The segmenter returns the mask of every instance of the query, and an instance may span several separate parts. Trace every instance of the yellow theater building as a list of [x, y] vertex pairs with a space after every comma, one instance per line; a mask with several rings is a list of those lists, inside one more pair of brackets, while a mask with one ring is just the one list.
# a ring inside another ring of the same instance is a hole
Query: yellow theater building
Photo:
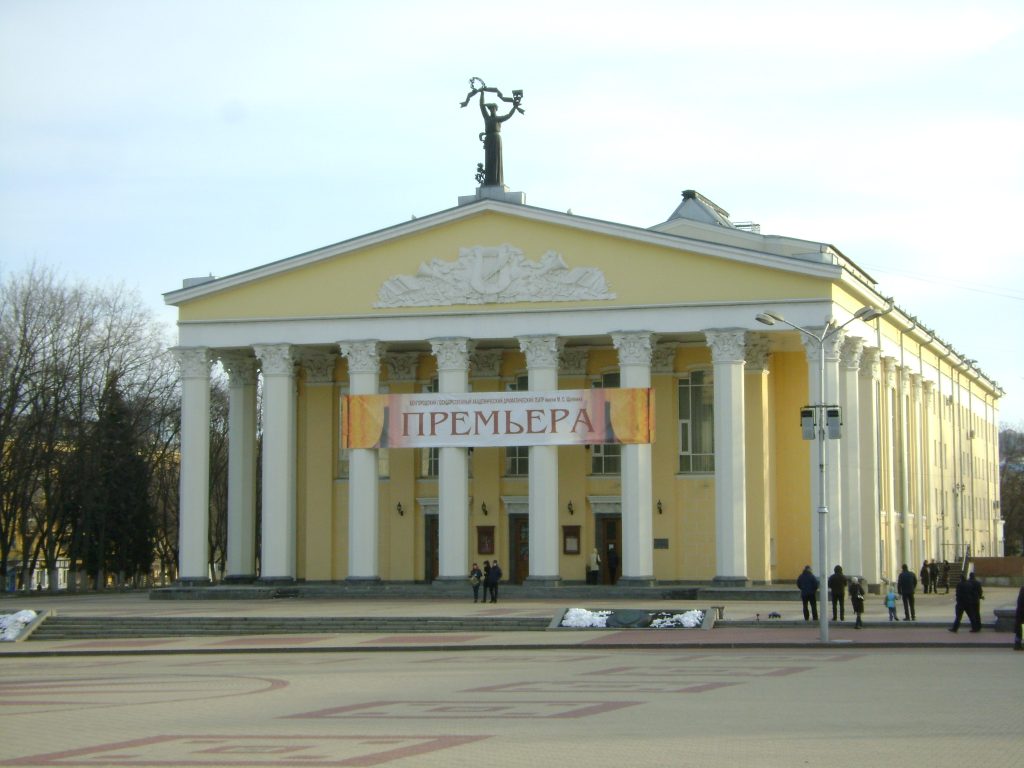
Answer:
[[[809, 562], [819, 575], [837, 565], [876, 584], [927, 560], [1002, 554], [997, 445], [999, 386], [925, 324], [880, 292], [872, 277], [831, 244], [761, 234], [757, 226], [732, 224], [726, 211], [690, 190], [665, 221], [646, 229], [528, 206], [516, 192], [484, 187], [452, 208], [227, 277], [191, 280], [164, 298], [178, 309], [182, 386], [180, 576], [183, 583], [208, 583], [209, 394], [212, 365], [223, 365], [231, 391], [227, 579], [293, 582], [465, 580], [471, 563], [497, 559], [510, 582], [583, 583], [592, 550], [601, 555], [603, 582], [760, 584], [792, 581]], [[378, 439], [353, 443], [351, 413], [365, 403], [385, 404], [394, 425], [398, 409], [429, 403], [448, 408], [446, 419], [493, 402], [526, 408], [471, 434], [424, 430], [412, 446], [382, 428]], [[650, 432], [626, 441], [597, 414], [574, 415], [576, 432], [594, 427], [588, 439], [554, 440], [556, 415], [531, 429], [530, 403], [619, 401], [591, 390], [638, 391]], [[828, 562], [820, 562], [818, 524], [823, 525]], [[613, 577], [607, 567], [612, 550], [621, 562]], [[821, 437], [827, 474], [821, 472], [817, 438]]]

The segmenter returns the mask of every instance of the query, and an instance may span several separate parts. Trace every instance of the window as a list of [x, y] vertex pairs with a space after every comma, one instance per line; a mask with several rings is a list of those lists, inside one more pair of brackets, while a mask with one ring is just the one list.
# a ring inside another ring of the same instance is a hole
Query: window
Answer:
[[707, 473], [714, 472], [714, 433], [713, 388], [710, 374], [706, 371], [695, 370], [691, 372], [688, 377], [679, 380], [678, 389], [679, 435], [679, 473]]
[[580, 554], [581, 548], [581, 535], [580, 537], [581, 526], [577, 525], [563, 526], [563, 554]]
[[477, 526], [477, 552], [480, 554], [494, 554], [495, 550], [495, 545], [494, 526]]
[[[505, 476], [522, 477], [529, 475], [529, 446], [510, 446], [505, 449]], [[528, 391], [528, 375], [520, 375], [507, 385], [507, 391]]]
[[[592, 474], [599, 475], [616, 475], [621, 473], [621, 444], [595, 444], [591, 450]], [[618, 372], [604, 374], [600, 380], [592, 383], [592, 387], [611, 388], [616, 388], [620, 386], [620, 376]]]
[[[420, 449], [420, 473], [421, 477], [430, 478], [436, 478], [439, 474], [439, 448], [434, 447], [424, 449]], [[424, 385], [422, 391], [426, 393], [437, 393], [439, 389], [438, 379], [434, 378], [428, 384]]]

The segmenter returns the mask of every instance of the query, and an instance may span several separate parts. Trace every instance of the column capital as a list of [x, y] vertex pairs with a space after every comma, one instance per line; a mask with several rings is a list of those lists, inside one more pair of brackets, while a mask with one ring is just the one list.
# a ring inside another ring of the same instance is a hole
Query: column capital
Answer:
[[295, 359], [292, 344], [273, 344], [271, 345], [254, 345], [253, 348], [259, 360], [264, 376], [271, 375], [294, 375]]
[[863, 378], [877, 378], [880, 373], [880, 350], [876, 347], [864, 347], [862, 351], [860, 373]]
[[656, 344], [653, 350], [651, 364], [652, 372], [659, 373], [670, 373], [674, 372], [676, 354], [680, 345], [679, 342], [662, 342]]
[[653, 334], [648, 331], [634, 331], [632, 332], [613, 332], [611, 336], [614, 347], [618, 353], [620, 365], [638, 365], [649, 366], [651, 361]]
[[229, 386], [247, 386], [256, 384], [258, 368], [257, 359], [247, 351], [222, 351], [217, 356], [229, 378]]
[[338, 356], [332, 352], [308, 351], [301, 355], [300, 361], [305, 371], [307, 384], [333, 384], [335, 366]]
[[475, 345], [470, 339], [462, 337], [454, 338], [438, 338], [430, 339], [432, 353], [436, 358], [439, 371], [450, 371], [463, 372], [468, 370], [469, 357]]
[[745, 363], [746, 357], [746, 331], [739, 329], [705, 329], [703, 333], [712, 352], [712, 363]]
[[565, 347], [561, 349], [560, 358], [560, 368], [563, 373], [567, 375], [582, 376], [586, 375], [586, 369], [589, 351], [588, 347]]
[[746, 338], [744, 354], [746, 363], [745, 368], [746, 372], [762, 373], [767, 371], [771, 352], [770, 343], [767, 334], [748, 332]]
[[380, 357], [382, 350], [382, 344], [376, 340], [338, 341], [340, 352], [347, 359], [349, 373], [365, 373], [378, 374], [380, 367]]
[[209, 378], [212, 361], [209, 348], [205, 347], [175, 347], [171, 349], [177, 361], [183, 378]]
[[924, 380], [922, 383], [924, 398], [923, 402], [926, 409], [930, 409], [932, 407], [935, 393], [935, 382], [928, 380]]
[[526, 356], [528, 368], [558, 368], [560, 347], [558, 337], [554, 335], [532, 335], [518, 337], [520, 349]]
[[420, 352], [390, 352], [382, 360], [390, 381], [414, 381], [416, 377]]
[[863, 338], [851, 336], [844, 339], [842, 345], [840, 353], [840, 362], [842, 367], [847, 370], [856, 371], [860, 369], [862, 359], [864, 351], [864, 342]]
[[501, 365], [503, 360], [503, 350], [499, 349], [491, 349], [487, 350], [474, 350], [470, 357], [470, 365], [475, 376], [486, 378], [496, 378], [500, 376]]
[[[801, 332], [801, 340], [809, 361], [817, 363], [818, 357], [823, 351], [826, 362], [838, 363], [840, 356], [840, 350], [846, 335], [844, 330], [839, 329], [826, 336], [823, 340], [819, 337], [814, 337]], [[819, 334], [824, 331], [824, 328], [812, 328], [811, 331]]]
[[886, 356], [882, 358], [882, 366], [885, 384], [887, 388], [894, 388], [896, 383], [895, 379], [898, 367], [896, 357]]
[[915, 401], [919, 401], [921, 398], [923, 377], [918, 373], [909, 373], [912, 396]]

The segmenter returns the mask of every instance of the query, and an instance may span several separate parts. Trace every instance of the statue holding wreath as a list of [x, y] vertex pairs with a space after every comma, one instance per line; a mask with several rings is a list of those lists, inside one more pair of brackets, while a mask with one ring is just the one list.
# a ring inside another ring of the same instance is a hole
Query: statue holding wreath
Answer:
[[[513, 90], [511, 97], [505, 97], [499, 89], [487, 86], [481, 78], [473, 77], [469, 82], [471, 89], [461, 106], [466, 107], [475, 95], [479, 95], [479, 106], [484, 122], [485, 130], [478, 135], [484, 146], [485, 163], [476, 177], [483, 187], [495, 186], [504, 187], [501, 135], [501, 124], [509, 119], [515, 113], [526, 114], [521, 106], [523, 90]], [[495, 99], [511, 105], [507, 113], [499, 115], [497, 102], [485, 102], [486, 94], [492, 94]]]

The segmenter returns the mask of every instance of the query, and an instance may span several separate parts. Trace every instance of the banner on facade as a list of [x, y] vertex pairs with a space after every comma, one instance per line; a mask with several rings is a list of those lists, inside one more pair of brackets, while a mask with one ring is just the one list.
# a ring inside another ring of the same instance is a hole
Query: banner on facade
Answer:
[[437, 393], [370, 395], [345, 395], [342, 402], [342, 448], [457, 447], [548, 445], [578, 445], [616, 443], [636, 444], [651, 443], [654, 438], [654, 412], [653, 391], [648, 388], [581, 389], [543, 392]]

